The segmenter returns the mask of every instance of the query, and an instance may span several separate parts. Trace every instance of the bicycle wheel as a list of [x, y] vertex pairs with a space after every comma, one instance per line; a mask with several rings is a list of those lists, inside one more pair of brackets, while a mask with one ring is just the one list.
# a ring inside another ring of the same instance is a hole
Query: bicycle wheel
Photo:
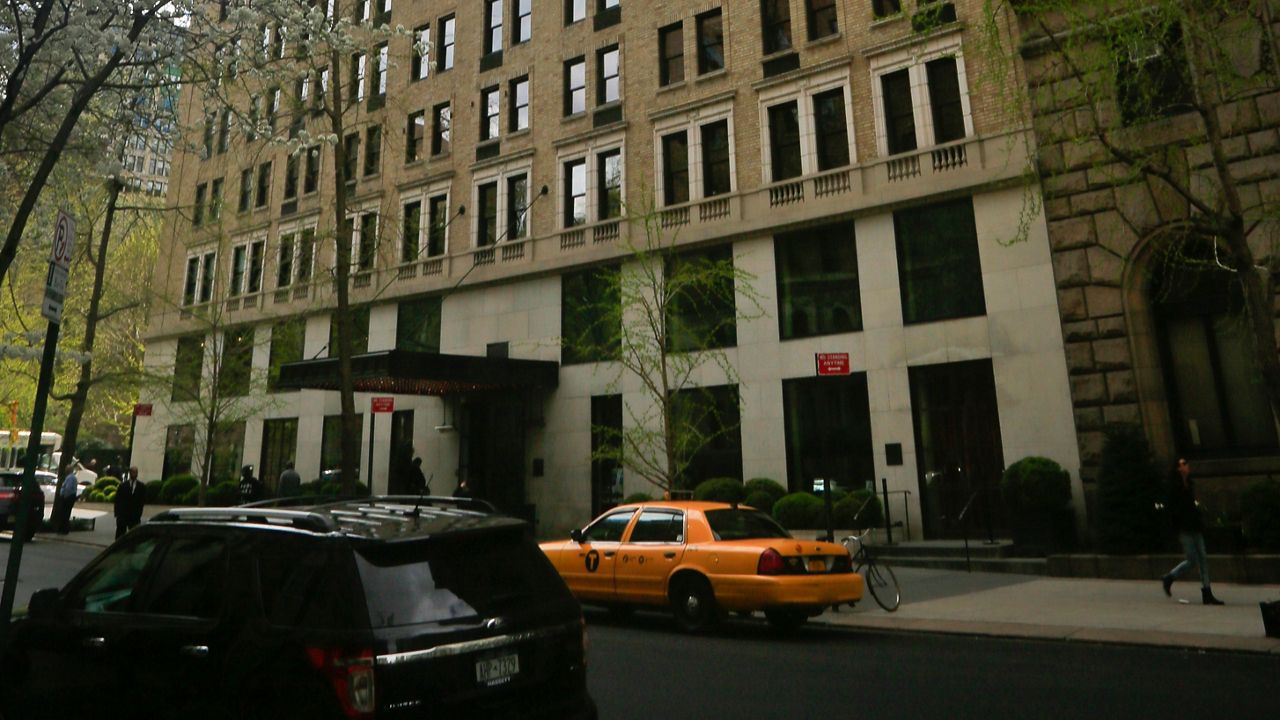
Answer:
[[900, 590], [897, 579], [892, 570], [887, 564], [874, 561], [867, 564], [864, 576], [865, 583], [878, 605], [888, 612], [893, 612], [897, 610], [900, 604]]

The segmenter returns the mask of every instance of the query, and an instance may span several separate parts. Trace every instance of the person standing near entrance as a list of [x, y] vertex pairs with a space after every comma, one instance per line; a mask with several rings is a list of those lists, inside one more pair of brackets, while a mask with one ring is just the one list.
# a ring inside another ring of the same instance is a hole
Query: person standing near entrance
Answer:
[[239, 484], [240, 498], [241, 504], [253, 502], [263, 498], [263, 492], [262, 484], [253, 474], [253, 465], [245, 465], [242, 469], [242, 473]]
[[69, 534], [71, 513], [79, 491], [77, 472], [81, 471], [82, 467], [78, 460], [73, 459], [71, 467], [59, 486], [55, 500], [55, 505], [52, 517], [54, 528], [58, 534], [64, 535]]
[[291, 462], [286, 465], [278, 480], [278, 493], [280, 497], [289, 497], [297, 495], [300, 491], [301, 479], [299, 474], [294, 468], [294, 464]]
[[142, 513], [145, 503], [145, 484], [138, 480], [138, 467], [131, 467], [117, 489], [113, 504], [113, 509], [116, 522], [116, 539], [122, 537], [126, 532], [140, 524]]
[[1191, 466], [1185, 458], [1179, 458], [1171, 470], [1167, 490], [1166, 508], [1187, 557], [1162, 578], [1162, 587], [1166, 596], [1171, 596], [1171, 587], [1174, 581], [1180, 577], [1194, 564], [1198, 569], [1201, 581], [1203, 605], [1220, 605], [1225, 604], [1214, 596], [1211, 589], [1205, 544], [1202, 532], [1202, 522], [1199, 505], [1195, 497], [1194, 481], [1191, 476]]
[[426, 477], [421, 468], [422, 460], [420, 457], [414, 457], [407, 473], [407, 488], [410, 493], [420, 495], [425, 494], [429, 494], [430, 488]]

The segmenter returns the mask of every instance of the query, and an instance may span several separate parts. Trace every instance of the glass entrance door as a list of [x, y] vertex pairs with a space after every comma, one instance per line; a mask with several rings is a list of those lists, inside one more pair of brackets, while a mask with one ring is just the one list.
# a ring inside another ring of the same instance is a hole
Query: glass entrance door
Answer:
[[296, 461], [298, 418], [264, 419], [261, 459], [258, 477], [272, 497], [279, 494], [278, 482], [285, 465]]
[[465, 406], [464, 433], [465, 447], [462, 452], [466, 462], [464, 470], [472, 496], [492, 502], [500, 511], [519, 517], [528, 517], [533, 510], [525, 505], [525, 403], [522, 398], [491, 395], [471, 397]]
[[[919, 483], [924, 531], [927, 538], [957, 538], [963, 535], [967, 522], [969, 538], [987, 534], [989, 522], [992, 533], [1001, 534], [1006, 530], [1006, 520], [998, 485], [1004, 464], [992, 365], [990, 359], [909, 368], [909, 374]], [[962, 520], [961, 514], [972, 499], [972, 506]]]

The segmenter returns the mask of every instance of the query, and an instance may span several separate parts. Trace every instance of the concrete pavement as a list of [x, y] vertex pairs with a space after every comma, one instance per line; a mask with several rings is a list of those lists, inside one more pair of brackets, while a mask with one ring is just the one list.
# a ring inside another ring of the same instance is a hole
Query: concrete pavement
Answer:
[[[973, 573], [905, 567], [895, 569], [902, 589], [902, 605], [896, 613], [884, 612], [869, 595], [857, 607], [825, 612], [813, 621], [838, 626], [910, 632], [924, 632], [1160, 646], [1265, 653], [1280, 656], [1280, 639], [1266, 638], [1258, 602], [1280, 600], [1280, 585], [1251, 585], [1214, 583], [1214, 591], [1227, 605], [1214, 607], [1201, 605], [1198, 580], [1176, 582], [1172, 598], [1164, 596], [1158, 581], [1064, 578], [977, 572]], [[108, 504], [79, 503], [76, 509], [86, 514], [99, 514], [92, 529], [78, 529], [65, 537], [43, 532], [36, 541], [74, 542], [105, 547], [114, 540], [115, 522]], [[147, 506], [146, 518], [168, 508], [164, 506]]]

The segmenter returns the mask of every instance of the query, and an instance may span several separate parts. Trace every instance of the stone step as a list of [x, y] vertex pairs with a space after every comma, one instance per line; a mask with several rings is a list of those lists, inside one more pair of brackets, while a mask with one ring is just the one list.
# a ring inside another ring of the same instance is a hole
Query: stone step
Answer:
[[973, 557], [968, 565], [963, 557], [939, 556], [909, 556], [888, 558], [892, 567], [904, 567], [959, 571], [971, 570], [977, 572], [1040, 575], [1048, 575], [1048, 564], [1044, 558], [1019, 558]]
[[995, 544], [988, 544], [984, 541], [971, 540], [967, 550], [962, 541], [922, 541], [899, 543], [891, 545], [874, 545], [877, 555], [893, 558], [927, 557], [932, 558], [963, 558], [967, 555], [972, 558], [1005, 558], [1013, 556], [1013, 547], [1010, 540], [997, 540]]

